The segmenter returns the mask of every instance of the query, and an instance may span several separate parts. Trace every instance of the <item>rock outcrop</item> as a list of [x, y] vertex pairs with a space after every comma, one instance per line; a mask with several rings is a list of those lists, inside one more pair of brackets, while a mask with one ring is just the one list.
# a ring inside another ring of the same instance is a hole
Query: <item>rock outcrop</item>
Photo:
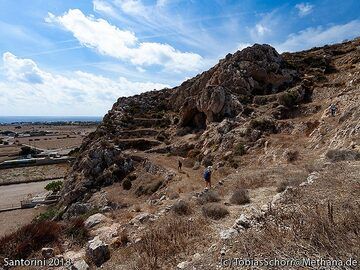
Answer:
[[[143, 154], [165, 154], [183, 157], [189, 167], [214, 165], [218, 168], [227, 165], [236, 168], [235, 158], [268, 146], [266, 136], [284, 131], [288, 133], [295, 132], [295, 127], [289, 122], [285, 123], [280, 121], [303, 115], [316, 114], [321, 108], [320, 104], [310, 109], [303, 105], [311, 100], [313, 92], [326, 83], [326, 75], [336, 71], [335, 67], [340, 65], [345, 70], [349, 69], [359, 61], [358, 40], [344, 45], [337, 45], [291, 54], [287, 53], [280, 55], [272, 46], [256, 44], [241, 51], [228, 55], [212, 68], [172, 89], [153, 91], [126, 98], [121, 96], [106, 115], [96, 131], [87, 137], [79, 150], [78, 156], [65, 180], [61, 202], [67, 218], [86, 212], [94, 206], [88, 200], [102, 188], [127, 179], [126, 188], [138, 196], [149, 196], [165, 187], [174, 175], [167, 177], [158, 172], [146, 168], [151, 162], [147, 161]], [[358, 144], [357, 134], [359, 128], [357, 99], [345, 101], [352, 106], [345, 108], [339, 120], [340, 131], [332, 130], [330, 123], [323, 122], [307, 123], [296, 128], [305, 130], [306, 136], [310, 136], [313, 148], [317, 148], [324, 140], [324, 132], [331, 130], [330, 146], [334, 149], [350, 147], [348, 138], [352, 137], [351, 147], [356, 148]], [[351, 80], [344, 91], [355, 91], [358, 84], [357, 74], [350, 73]], [[134, 182], [126, 177], [135, 170], [143, 172], [147, 174]], [[148, 187], [136, 182], [144, 181], [158, 177]], [[343, 55], [351, 55], [351, 63], [345, 61]], [[339, 95], [336, 100], [344, 101], [345, 97]], [[275, 160], [277, 155], [273, 154], [271, 158]]]

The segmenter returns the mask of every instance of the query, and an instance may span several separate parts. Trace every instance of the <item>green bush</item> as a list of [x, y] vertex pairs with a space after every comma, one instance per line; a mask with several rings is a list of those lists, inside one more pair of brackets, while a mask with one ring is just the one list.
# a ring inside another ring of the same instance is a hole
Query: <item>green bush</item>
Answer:
[[57, 192], [61, 190], [63, 184], [62, 181], [54, 181], [52, 182], [51, 182], [45, 186], [45, 190], [55, 192]]
[[245, 154], [246, 152], [245, 147], [243, 143], [240, 143], [236, 145], [235, 150], [235, 154], [241, 156]]
[[38, 221], [41, 221], [50, 220], [56, 216], [57, 212], [58, 211], [54, 208], [49, 208], [49, 209], [45, 211], [46, 212], [40, 214], [37, 218]]

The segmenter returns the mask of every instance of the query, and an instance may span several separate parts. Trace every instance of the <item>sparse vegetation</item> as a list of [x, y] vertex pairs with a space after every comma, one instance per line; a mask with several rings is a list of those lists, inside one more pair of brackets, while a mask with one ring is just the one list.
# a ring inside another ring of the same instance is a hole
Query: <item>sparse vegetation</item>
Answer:
[[130, 179], [128, 178], [127, 178], [123, 180], [122, 185], [123, 189], [126, 190], [130, 190], [132, 186], [132, 183]]
[[38, 220], [36, 221], [42, 221], [49, 220], [53, 219], [56, 215], [57, 213], [57, 209], [53, 207], [48, 208], [45, 212], [40, 214], [36, 219]]
[[229, 215], [229, 212], [225, 207], [218, 203], [208, 203], [202, 207], [202, 211], [205, 217], [212, 218], [210, 219], [218, 220], [223, 218], [228, 215]]
[[[345, 208], [340, 209], [332, 214], [329, 211], [327, 205], [322, 205], [314, 201], [307, 206], [303, 205], [299, 208], [294, 209], [289, 212], [280, 208], [273, 212], [272, 219], [267, 219], [261, 231], [249, 230], [236, 239], [237, 244], [235, 248], [237, 253], [244, 254], [253, 258], [266, 257], [283, 257], [283, 256], [295, 258], [304, 256], [309, 258], [320, 255], [325, 255], [331, 258], [342, 259], [346, 260], [350, 257], [356, 257], [360, 250], [360, 239], [358, 235], [360, 231], [360, 205], [356, 204], [349, 205]], [[292, 229], [283, 230], [284, 227]]]
[[274, 133], [276, 132], [276, 128], [275, 123], [273, 120], [265, 118], [258, 118], [250, 121], [250, 130], [256, 129], [261, 131], [266, 132]]
[[349, 160], [360, 160], [360, 152], [356, 151], [357, 150], [339, 149], [333, 149], [328, 151], [327, 150], [326, 157], [333, 162]]
[[135, 245], [135, 252], [138, 266], [142, 269], [157, 269], [161, 266], [163, 267], [166, 262], [174, 262], [177, 255], [184, 253], [188, 250], [192, 253], [194, 252], [194, 244], [201, 239], [205, 232], [205, 226], [206, 226], [202, 220], [195, 220], [191, 221], [177, 217], [169, 217], [155, 225], [142, 236], [142, 240]]
[[9, 258], [16, 259], [26, 258], [34, 252], [37, 251], [46, 245], [58, 241], [61, 233], [62, 227], [58, 223], [51, 221], [42, 221], [38, 222], [32, 223], [21, 228], [17, 231], [7, 236], [0, 238], [0, 261], [3, 261], [1, 257], [5, 258]]
[[235, 154], [241, 156], [245, 154], [246, 154], [246, 152], [245, 147], [243, 143], [238, 143], [235, 147]]
[[289, 161], [290, 163], [296, 161], [299, 157], [299, 152], [296, 150], [287, 150], [285, 153], [285, 157], [288, 163]]
[[87, 229], [84, 224], [84, 218], [79, 217], [71, 220], [70, 220], [68, 225], [65, 231], [66, 236], [68, 237], [75, 242], [81, 245], [85, 243], [88, 239], [89, 237], [89, 233]]
[[250, 203], [250, 199], [248, 190], [247, 190], [243, 188], [239, 188], [235, 190], [230, 199], [230, 203], [240, 205]]
[[197, 199], [198, 203], [202, 205], [203, 204], [214, 202], [219, 202], [220, 200], [220, 198], [217, 192], [212, 190], [208, 190], [208, 191], [204, 193]]
[[188, 215], [192, 213], [191, 208], [189, 203], [183, 200], [179, 200], [181, 201], [176, 202], [173, 206], [172, 210], [178, 215]]
[[279, 181], [277, 184], [276, 191], [279, 193], [284, 192], [282, 191], [286, 191], [285, 190], [289, 184], [290, 183], [286, 180], [281, 180], [283, 181]]

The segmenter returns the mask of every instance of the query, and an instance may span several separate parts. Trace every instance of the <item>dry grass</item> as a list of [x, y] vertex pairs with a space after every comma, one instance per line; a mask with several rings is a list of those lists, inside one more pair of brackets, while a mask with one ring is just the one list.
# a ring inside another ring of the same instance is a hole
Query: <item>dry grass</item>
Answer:
[[70, 220], [65, 231], [66, 236], [72, 240], [72, 242], [74, 242], [80, 245], [81, 245], [85, 244], [89, 237], [89, 233], [87, 229], [84, 224], [84, 219], [82, 218], [75, 218], [71, 220]]
[[290, 183], [286, 180], [281, 180], [283, 181], [280, 181], [277, 183], [276, 190], [279, 194], [280, 193], [284, 191], [285, 191], [285, 190], [289, 184]]
[[16, 259], [26, 258], [34, 252], [40, 249], [46, 245], [55, 242], [59, 240], [62, 228], [58, 223], [50, 221], [43, 221], [36, 223], [32, 223], [23, 227], [17, 231], [7, 236], [0, 238], [0, 256]]
[[115, 265], [126, 263], [128, 269], [143, 269], [147, 270], [164, 269], [174, 269], [169, 265], [176, 265], [179, 256], [188, 256], [197, 250], [198, 243], [203, 242], [206, 234], [208, 230], [205, 221], [201, 219], [190, 220], [172, 215], [162, 219], [157, 222], [141, 236], [141, 241], [135, 244], [119, 249], [117, 255], [113, 255], [116, 259]]
[[305, 257], [314, 258], [325, 257], [329, 258], [346, 259], [350, 257], [357, 258], [360, 253], [360, 205], [356, 204], [338, 209], [334, 211], [326, 205], [321, 205], [314, 201], [313, 205], [287, 211], [283, 209], [279, 209], [271, 215], [272, 219], [267, 219], [261, 231], [248, 231], [240, 235], [237, 240], [236, 251], [250, 258], [268, 257], [275, 258], [301, 258]]
[[22, 227], [15, 232], [0, 238], [0, 262], [3, 262], [2, 258], [23, 259], [27, 258], [35, 253], [43, 247], [59, 246], [58, 244], [62, 242], [66, 239], [71, 243], [82, 246], [88, 240], [89, 234], [87, 229], [85, 228], [83, 219], [78, 218], [66, 223], [62, 223], [45, 220], [31, 223]]
[[29, 167], [19, 168], [6, 169], [1, 171], [0, 178], [0, 184], [19, 183], [23, 182], [40, 180], [45, 179], [49, 179], [60, 178], [64, 177], [69, 167], [69, 164], [56, 164], [54, 165], [49, 165]]
[[208, 203], [202, 207], [202, 211], [204, 216], [212, 219], [217, 220], [221, 219], [229, 215], [229, 212], [225, 207], [218, 203]]
[[230, 203], [240, 205], [250, 203], [250, 199], [248, 190], [241, 188], [237, 188], [239, 189], [236, 189], [230, 199]]
[[349, 160], [360, 160], [360, 152], [356, 151], [357, 150], [338, 149], [333, 149], [328, 151], [327, 150], [326, 157], [333, 162]]

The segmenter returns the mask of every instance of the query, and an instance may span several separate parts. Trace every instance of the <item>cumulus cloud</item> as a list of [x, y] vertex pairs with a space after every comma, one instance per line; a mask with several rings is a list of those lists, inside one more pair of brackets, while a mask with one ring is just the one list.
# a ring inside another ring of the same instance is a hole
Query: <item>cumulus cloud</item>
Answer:
[[[38, 113], [42, 115], [43, 111], [35, 112], [42, 107], [52, 111], [46, 113], [51, 114], [58, 109], [62, 112], [66, 111], [67, 114], [98, 114], [103, 114], [116, 100], [120, 96], [128, 96], [155, 89], [161, 89], [168, 86], [163, 84], [148, 82], [134, 82], [122, 77], [113, 79], [81, 71], [77, 71], [66, 75], [43, 71], [33, 60], [20, 58], [9, 52], [3, 53], [3, 65], [5, 69], [7, 81], [0, 83], [0, 96], [5, 96], [10, 103], [17, 108], [22, 108], [22, 104], [33, 104], [32, 113]], [[7, 108], [9, 114], [10, 109]]]
[[339, 25], [334, 25], [327, 28], [321, 26], [313, 28], [314, 27], [308, 28], [295, 34], [289, 35], [286, 41], [280, 44], [274, 45], [280, 52], [287, 51], [296, 51], [310, 48], [343, 41], [345, 39], [355, 38], [358, 34], [358, 29], [360, 29], [360, 20], [353, 20], [348, 23]]
[[35, 62], [30, 59], [21, 59], [9, 52], [3, 53], [3, 64], [5, 73], [9, 80], [26, 82], [32, 84], [42, 84], [47, 75], [46, 73], [41, 71], [37, 66]]
[[[78, 39], [83, 46], [97, 50], [99, 53], [117, 58], [123, 60], [128, 61], [133, 64], [139, 66], [161, 65], [170, 70], [177, 71], [190, 71], [199, 69], [202, 64], [202, 57], [197, 54], [189, 52], [182, 52], [167, 44], [148, 42], [144, 42], [140, 43], [134, 33], [126, 30], [122, 30], [103, 19], [97, 19], [92, 16], [86, 16], [78, 9], [71, 9], [62, 16], [56, 16], [50, 13], [46, 19], [47, 23], [58, 23], [67, 30], [73, 33], [74, 37]], [[137, 6], [139, 1], [131, 0], [119, 0], [129, 12], [137, 12], [139, 7]]]
[[303, 17], [309, 14], [313, 11], [314, 6], [309, 3], [300, 3], [295, 6], [295, 7], [298, 11], [298, 15], [301, 17]]

